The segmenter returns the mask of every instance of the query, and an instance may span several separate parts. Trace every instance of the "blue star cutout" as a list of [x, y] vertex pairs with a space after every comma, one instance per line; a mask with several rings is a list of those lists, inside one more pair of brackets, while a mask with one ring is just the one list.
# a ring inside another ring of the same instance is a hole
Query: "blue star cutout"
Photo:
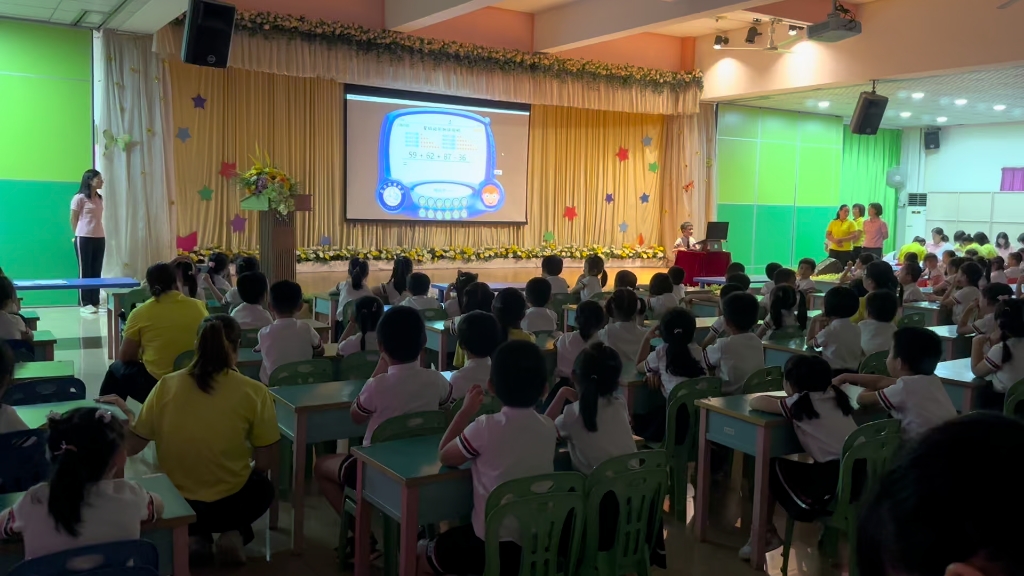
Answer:
[[648, 204], [650, 199], [650, 195], [646, 193], [644, 193], [640, 196], [640, 200], [642, 204]]
[[614, 201], [614, 197], [612, 193], [607, 193], [605, 196], [605, 202], [609, 204], [613, 202]]
[[642, 140], [643, 146], [645, 147], [649, 147], [651, 146], [653, 142], [653, 138], [648, 135], [645, 135]]
[[320, 245], [323, 246], [330, 246], [331, 242], [330, 237], [325, 235], [321, 237], [320, 241]]
[[619, 229], [621, 233], [626, 233], [628, 229], [628, 224], [625, 222], [623, 222], [619, 224]]
[[182, 143], [186, 143], [191, 137], [189, 130], [189, 128], [185, 127], [179, 127], [175, 137], [181, 141]]
[[205, 109], [205, 103], [208, 101], [200, 95], [202, 94], [197, 94], [195, 97], [191, 98], [193, 102], [194, 109]]

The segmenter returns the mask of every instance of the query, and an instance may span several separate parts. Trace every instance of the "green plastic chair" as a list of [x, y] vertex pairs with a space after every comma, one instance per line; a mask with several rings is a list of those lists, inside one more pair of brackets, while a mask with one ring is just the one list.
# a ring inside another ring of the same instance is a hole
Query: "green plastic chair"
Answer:
[[427, 309], [420, 309], [419, 313], [424, 322], [437, 321], [445, 321], [448, 317], [446, 312], [440, 308], [433, 309], [432, 307]]
[[[661, 442], [648, 442], [650, 447], [664, 451], [667, 456], [670, 478], [671, 502], [676, 519], [685, 522], [688, 475], [688, 464], [697, 460], [699, 415], [693, 404], [696, 400], [721, 396], [722, 379], [715, 377], [704, 377], [690, 380], [673, 388], [667, 402], [665, 436]], [[684, 406], [689, 417], [687, 434], [684, 443], [676, 444], [678, 413]]]
[[174, 371], [179, 371], [188, 367], [191, 363], [195, 355], [194, 350], [188, 350], [178, 355], [175, 360], [173, 366]]
[[337, 380], [350, 380], [369, 379], [373, 374], [380, 359], [381, 355], [379, 351], [374, 351], [368, 350], [354, 353], [343, 357], [338, 363], [338, 369]]
[[742, 389], [742, 394], [750, 394], [783, 391], [783, 380], [782, 367], [774, 366], [757, 370], [748, 377], [744, 383]]
[[334, 367], [331, 360], [323, 358], [314, 359], [288, 363], [278, 367], [270, 374], [268, 387], [272, 387], [329, 382], [334, 380]]
[[[517, 499], [496, 507], [486, 517], [485, 547], [486, 551], [484, 576], [501, 576], [501, 564], [499, 549], [503, 526], [506, 522], [514, 519], [518, 526], [519, 540], [522, 544], [520, 576], [572, 576], [576, 571], [583, 522], [584, 496], [580, 493], [554, 493]], [[571, 528], [567, 557], [560, 558], [560, 538], [564, 525]]]
[[251, 329], [244, 329], [241, 331], [240, 348], [247, 348], [251, 349], [256, 347], [258, 344], [258, 337], [260, 330], [259, 328], [253, 328]]
[[926, 317], [924, 313], [920, 312], [916, 312], [903, 315], [897, 323], [897, 328], [910, 327], [926, 327]]
[[1024, 378], [1011, 386], [1007, 391], [1005, 395], [1004, 408], [1004, 415], [1011, 417], [1017, 417], [1017, 405], [1023, 401], [1024, 401]]
[[577, 472], [554, 472], [545, 474], [515, 479], [504, 482], [491, 491], [485, 505], [485, 518], [499, 507], [520, 499], [544, 495], [571, 493], [583, 494], [587, 477]]
[[772, 331], [768, 336], [768, 340], [787, 340], [801, 337], [805, 335], [805, 330], [800, 328], [799, 326], [788, 326]]
[[[501, 411], [503, 406], [497, 397], [485, 393], [485, 399], [480, 409], [473, 418], [475, 419], [483, 415], [496, 414]], [[462, 407], [464, 403], [464, 398], [460, 398], [451, 406], [447, 412], [448, 417], [447, 422], [451, 422]]]
[[881, 351], [869, 355], [862, 361], [859, 367], [858, 372], [862, 374], [889, 376], [886, 364], [889, 351]]
[[125, 313], [126, 317], [139, 305], [147, 301], [152, 297], [147, 288], [137, 288], [131, 290], [123, 295], [121, 299], [122, 309]]
[[565, 293], [563, 294], [552, 294], [551, 299], [548, 304], [548, 308], [556, 312], [558, 319], [558, 329], [563, 332], [567, 329], [564, 325], [564, 306], [575, 304], [579, 302], [579, 294]]

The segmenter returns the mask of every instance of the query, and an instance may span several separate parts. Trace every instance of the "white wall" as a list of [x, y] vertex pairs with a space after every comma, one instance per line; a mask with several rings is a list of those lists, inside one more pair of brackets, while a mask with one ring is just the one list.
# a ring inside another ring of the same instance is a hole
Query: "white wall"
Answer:
[[[924, 190], [928, 192], [951, 192], [955, 191], [994, 192], [999, 190], [1004, 167], [1024, 167], [1024, 123], [1000, 124], [945, 127], [941, 132], [941, 146], [939, 150], [926, 152]], [[1024, 214], [1018, 213], [1011, 220], [1024, 220]]]

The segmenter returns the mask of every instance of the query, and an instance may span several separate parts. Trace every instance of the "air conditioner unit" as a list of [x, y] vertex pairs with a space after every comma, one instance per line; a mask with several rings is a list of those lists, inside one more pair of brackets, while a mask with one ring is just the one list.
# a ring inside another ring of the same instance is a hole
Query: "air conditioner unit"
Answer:
[[910, 242], [916, 236], [922, 236], [927, 238], [926, 232], [927, 230], [927, 193], [909, 193], [907, 197], [905, 221], [905, 241]]

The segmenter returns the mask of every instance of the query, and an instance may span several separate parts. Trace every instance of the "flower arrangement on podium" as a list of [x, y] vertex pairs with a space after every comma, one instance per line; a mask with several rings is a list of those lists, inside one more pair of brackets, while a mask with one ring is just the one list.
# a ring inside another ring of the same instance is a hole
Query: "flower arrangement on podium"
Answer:
[[290, 178], [285, 172], [274, 166], [268, 157], [257, 149], [257, 158], [250, 157], [253, 161], [253, 166], [247, 171], [237, 176], [235, 180], [237, 184], [245, 193], [240, 205], [243, 210], [262, 211], [272, 211], [282, 219], [296, 210], [295, 197], [300, 194], [301, 187], [300, 183]]

